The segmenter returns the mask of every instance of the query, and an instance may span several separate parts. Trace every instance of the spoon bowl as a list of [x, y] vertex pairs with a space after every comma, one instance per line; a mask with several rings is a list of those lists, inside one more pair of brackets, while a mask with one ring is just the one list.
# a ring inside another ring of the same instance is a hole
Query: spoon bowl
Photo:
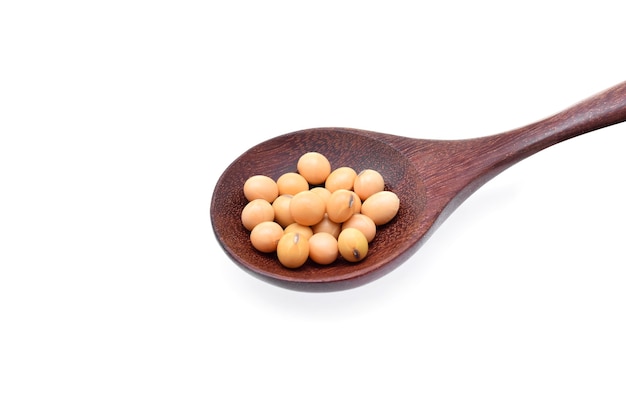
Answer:
[[[347, 128], [316, 128], [289, 133], [261, 143], [248, 150], [230, 164], [220, 177], [214, 189], [211, 205], [211, 219], [215, 236], [228, 256], [248, 272], [271, 283], [298, 290], [318, 291], [339, 290], [362, 285], [391, 271], [412, 255], [448, 216], [470, 195], [483, 184], [510, 166], [539, 151], [564, 140], [626, 120], [626, 83], [622, 83], [553, 116], [527, 126], [492, 136], [462, 140], [427, 140]], [[247, 201], [243, 193], [243, 183], [252, 175], [263, 174], [275, 179], [287, 172], [295, 172], [298, 158], [308, 151], [317, 151], [326, 156], [333, 167], [350, 166], [358, 172], [367, 168], [378, 170], [385, 178], [385, 188], [397, 194], [401, 201], [399, 212], [391, 222], [378, 228], [366, 258], [357, 264], [340, 259], [328, 266], [321, 266], [309, 260], [301, 268], [291, 269], [282, 266], [275, 255], [258, 252], [250, 243], [249, 232], [241, 223], [241, 212]]]
[[[415, 245], [427, 230], [425, 219], [425, 187], [415, 166], [407, 157], [387, 143], [377, 138], [375, 133], [348, 129], [332, 128], [317, 128], [290, 133], [262, 143], [250, 149], [231, 164], [221, 177], [215, 189], [211, 212], [215, 234], [225, 250], [237, 263], [251, 272], [284, 284], [295, 283], [307, 284], [350, 281], [350, 286], [362, 281], [363, 277], [371, 280], [382, 275], [394, 265], [391, 261], [399, 258], [403, 260], [417, 249]], [[249, 242], [249, 232], [241, 224], [240, 213], [247, 202], [242, 191], [243, 183], [252, 175], [263, 174], [275, 179], [285, 172], [295, 172], [298, 158], [307, 151], [316, 151], [326, 155], [333, 167], [350, 166], [358, 172], [367, 168], [375, 169], [384, 176], [386, 189], [394, 191], [402, 200], [399, 212], [391, 222], [378, 228], [376, 238], [371, 242], [369, 254], [361, 263], [351, 263], [341, 259], [328, 266], [321, 266], [309, 260], [299, 269], [289, 269], [282, 266], [274, 255], [262, 253], [254, 249]]]

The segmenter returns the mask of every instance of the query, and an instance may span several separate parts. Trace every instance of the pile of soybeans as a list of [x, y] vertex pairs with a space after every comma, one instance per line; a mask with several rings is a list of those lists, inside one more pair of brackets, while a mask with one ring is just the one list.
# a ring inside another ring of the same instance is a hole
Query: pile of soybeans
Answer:
[[243, 191], [248, 203], [242, 210], [241, 219], [245, 228], [250, 231], [250, 240], [255, 249], [264, 253], [276, 253], [280, 263], [287, 268], [299, 268], [309, 259], [320, 265], [330, 265], [340, 257], [351, 262], [359, 262], [367, 256], [370, 242], [375, 238], [377, 227], [391, 221], [398, 213], [400, 202], [398, 196], [385, 188], [384, 178], [377, 170], [366, 169], [357, 174], [351, 167], [344, 166], [331, 170], [331, 164], [325, 156], [317, 152], [307, 152], [297, 160], [297, 172], [286, 172], [276, 180], [262, 174], [254, 175], [246, 180]]

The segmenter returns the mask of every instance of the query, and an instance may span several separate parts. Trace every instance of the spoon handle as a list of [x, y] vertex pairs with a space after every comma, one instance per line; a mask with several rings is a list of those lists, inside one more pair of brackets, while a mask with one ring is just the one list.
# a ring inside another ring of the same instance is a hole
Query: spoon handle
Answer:
[[623, 82], [550, 117], [514, 130], [486, 137], [462, 140], [425, 140], [402, 138], [386, 138], [388, 142], [405, 154], [415, 165], [420, 175], [429, 186], [426, 191], [427, 200], [433, 204], [445, 208], [443, 216], [439, 217], [440, 222], [463, 201], [477, 189], [510, 166], [552, 145], [588, 132], [626, 121], [626, 82]]
[[626, 121], [626, 82], [622, 82], [579, 103], [565, 110], [545, 119], [518, 129], [490, 138], [492, 140], [504, 151], [511, 163], [517, 162], [537, 152], [562, 141], [599, 129], [615, 124]]
[[626, 81], [619, 84], [578, 103], [552, 116], [526, 126], [499, 134], [481, 138], [455, 141], [452, 167], [448, 166], [448, 172], [442, 175], [449, 177], [458, 176], [458, 183], [462, 188], [466, 188], [464, 195], [466, 196], [510, 166], [542, 150], [565, 140], [618, 123], [626, 121]]

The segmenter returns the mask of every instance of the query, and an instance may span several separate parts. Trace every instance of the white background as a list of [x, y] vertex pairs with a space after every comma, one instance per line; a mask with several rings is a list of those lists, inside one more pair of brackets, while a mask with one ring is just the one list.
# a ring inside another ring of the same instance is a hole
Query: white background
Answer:
[[254, 144], [290, 131], [319, 126], [345, 126], [423, 138], [464, 138], [496, 133], [536, 121], [626, 79], [623, 8], [616, 2], [364, 1], [208, 1], [131, 1], [2, 2], [0, 14], [0, 417], [131, 417], [353, 417], [358, 416], [419, 417], [622, 417], [626, 415], [626, 269], [624, 265], [626, 124], [610, 127], [554, 146], [509, 169], [471, 196], [413, 257], [394, 272], [366, 286], [335, 293], [302, 293], [275, 287], [246, 274], [227, 258], [213, 236], [208, 211], [215, 181], [230, 162]]

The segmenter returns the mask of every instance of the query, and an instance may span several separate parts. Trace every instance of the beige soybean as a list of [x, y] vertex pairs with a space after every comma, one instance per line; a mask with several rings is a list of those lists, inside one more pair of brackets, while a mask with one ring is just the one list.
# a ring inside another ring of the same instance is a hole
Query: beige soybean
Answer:
[[376, 225], [372, 219], [365, 215], [361, 213], [356, 213], [345, 222], [341, 226], [342, 230], [348, 228], [355, 228], [361, 231], [365, 236], [368, 242], [368, 243], [372, 241], [376, 234]]
[[342, 224], [334, 222], [328, 217], [328, 214], [325, 214], [323, 219], [318, 223], [312, 226], [313, 233], [326, 232], [332, 235], [337, 238], [342, 228]]
[[293, 232], [298, 233], [308, 239], [309, 238], [313, 235], [313, 232], [311, 227], [302, 225], [297, 223], [293, 223], [289, 225], [284, 229], [284, 233], [289, 233]]
[[355, 214], [361, 212], [362, 205], [362, 201], [355, 192], [352, 191], [353, 195], [354, 193], [353, 210]]
[[294, 195], [302, 191], [309, 190], [309, 185], [306, 179], [301, 175], [297, 173], [292, 172], [288, 172], [281, 175], [276, 181], [280, 195], [285, 194], [289, 194]]
[[276, 251], [278, 243], [283, 234], [283, 228], [278, 223], [271, 221], [265, 221], [256, 225], [252, 230], [250, 236], [250, 240], [254, 248], [262, 252], [269, 253]]
[[373, 194], [384, 190], [384, 180], [382, 175], [378, 171], [371, 169], [367, 169], [360, 172], [355, 179], [353, 189], [363, 201]]
[[293, 195], [285, 194], [277, 197], [272, 204], [275, 216], [275, 221], [284, 228], [291, 224], [295, 222], [291, 214], [290, 209], [290, 203]]
[[359, 197], [353, 191], [344, 189], [338, 189], [332, 193], [327, 203], [326, 210], [331, 221], [338, 223], [342, 223], [348, 220], [352, 215], [360, 210], [362, 205]]
[[324, 218], [326, 207], [324, 200], [317, 194], [311, 191], [307, 190], [298, 193], [291, 198], [290, 207], [290, 212], [294, 221], [302, 225], [309, 226], [319, 223]]
[[290, 232], [284, 234], [279, 241], [277, 247], [277, 256], [280, 263], [287, 268], [297, 268], [303, 265], [307, 260], [309, 256], [309, 244], [307, 238], [296, 232]]
[[246, 180], [243, 188], [244, 194], [248, 201], [251, 201], [255, 199], [264, 199], [271, 203], [275, 200], [279, 193], [277, 183], [270, 177], [263, 175], [254, 175]]
[[271, 204], [267, 201], [263, 199], [254, 199], [245, 206], [241, 214], [241, 219], [245, 228], [251, 231], [258, 224], [265, 221], [273, 221], [274, 217], [274, 211]]
[[400, 202], [398, 196], [394, 193], [390, 191], [380, 191], [372, 195], [362, 203], [361, 213], [372, 219], [377, 226], [385, 224], [392, 220], [398, 212]]
[[338, 258], [338, 243], [336, 237], [326, 232], [320, 232], [314, 234], [309, 240], [309, 257], [315, 262], [319, 264], [326, 265], [333, 263]]
[[338, 238], [338, 250], [342, 257], [348, 261], [353, 262], [357, 262], [363, 260], [366, 256], [368, 252], [368, 242], [364, 234], [359, 230], [355, 228], [345, 228], [340, 234]]
[[331, 172], [331, 165], [328, 159], [320, 153], [316, 152], [307, 152], [300, 157], [297, 163], [297, 170], [310, 184], [315, 185], [323, 184], [328, 176]]
[[310, 191], [319, 195], [323, 200], [326, 205], [330, 197], [331, 193], [329, 190], [324, 187], [318, 186], [319, 187], [314, 187], [310, 189]]
[[352, 167], [340, 167], [332, 171], [327, 178], [325, 182], [325, 186], [331, 193], [337, 190], [342, 189], [351, 190], [353, 189], [354, 181], [357, 175], [356, 171]]

